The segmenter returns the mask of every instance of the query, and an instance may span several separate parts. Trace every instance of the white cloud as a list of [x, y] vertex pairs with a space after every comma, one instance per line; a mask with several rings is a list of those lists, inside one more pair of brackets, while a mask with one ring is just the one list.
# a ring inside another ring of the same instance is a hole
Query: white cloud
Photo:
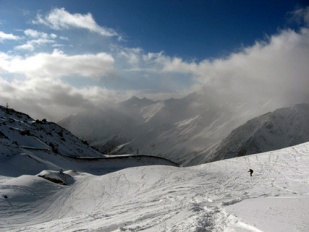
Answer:
[[[219, 105], [234, 103], [245, 101], [253, 106], [259, 108], [261, 102], [276, 100], [277, 107], [308, 101], [309, 103], [309, 64], [309, 29], [305, 27], [296, 32], [292, 30], [284, 30], [275, 35], [269, 37], [267, 41], [261, 41], [227, 57], [210, 60], [194, 61], [186, 61], [179, 57], [170, 57], [162, 52], [155, 53], [147, 52], [140, 48], [129, 48], [113, 45], [110, 53], [103, 52], [71, 55], [67, 53], [55, 50], [51, 53], [44, 52], [22, 56], [12, 55], [13, 53], [0, 53], [0, 75], [9, 77], [0, 78], [0, 99], [8, 99], [25, 112], [35, 112], [39, 115], [46, 115], [53, 119], [68, 115], [78, 109], [101, 105], [107, 101], [114, 101], [130, 94], [138, 92], [139, 96], [152, 95], [153, 97], [178, 95], [185, 94], [189, 92], [210, 93]], [[45, 17], [39, 15], [36, 21], [55, 29], [82, 28], [106, 36], [118, 36], [111, 30], [110, 35], [106, 35], [106, 29], [97, 25], [91, 14], [71, 14], [63, 9], [54, 9]], [[20, 49], [34, 50], [38, 45], [47, 44], [54, 46], [61, 46], [55, 39], [73, 42], [70, 37], [59, 37], [55, 34], [50, 34], [27, 28], [24, 32], [28, 41], [24, 44], [16, 47], [15, 53]], [[101, 81], [91, 81], [91, 87], [83, 88], [65, 84], [63, 78], [77, 76]], [[305, 11], [297, 12], [306, 20], [308, 13], [308, 7]], [[94, 83], [109, 86], [110, 89], [94, 86]], [[116, 89], [122, 89], [117, 93]], [[207, 97], [204, 104], [207, 105]], [[48, 106], [54, 106], [50, 110]]]
[[291, 12], [292, 17], [291, 18], [292, 20], [297, 22], [298, 23], [303, 23], [303, 22], [308, 25], [309, 25], [309, 7], [305, 7], [307, 8], [301, 8], [294, 10], [296, 11]]
[[119, 55], [127, 60], [127, 61], [132, 67], [136, 67], [140, 65], [142, 52], [143, 52], [142, 49], [138, 48], [131, 48], [133, 49], [127, 48], [121, 48], [119, 52]]
[[53, 33], [51, 35], [50, 33], [50, 37], [53, 39], [56, 39], [57, 37], [57, 35]]
[[16, 46], [14, 49], [19, 50], [24, 50], [33, 51], [34, 49], [34, 45], [30, 42], [28, 42], [28, 43]]
[[70, 38], [66, 37], [61, 36], [60, 39], [63, 40], [68, 41], [69, 39]]
[[52, 33], [50, 34], [46, 34], [48, 33], [41, 32], [31, 29], [26, 29], [24, 32], [25, 35], [29, 37], [35, 38], [48, 39], [53, 39], [57, 38], [57, 35]]
[[32, 29], [26, 29], [25, 31], [24, 29], [24, 34], [28, 37], [32, 38], [25, 43], [21, 45], [15, 46], [14, 50], [23, 50], [34, 51], [36, 47], [41, 45], [50, 43], [51, 44], [57, 42], [54, 40], [58, 37], [57, 36], [56, 34], [49, 34], [42, 32], [37, 31]]
[[44, 17], [40, 15], [37, 16], [37, 20], [34, 22], [46, 25], [54, 29], [58, 30], [62, 29], [77, 28], [85, 29], [95, 33], [97, 33], [103, 36], [109, 36], [107, 37], [116, 36], [120, 37], [119, 36], [113, 29], [106, 28], [98, 25], [95, 21], [93, 17], [90, 13], [83, 15], [78, 13], [74, 14], [72, 14], [68, 12], [63, 8], [54, 8], [49, 14]]
[[51, 77], [55, 78], [59, 78], [69, 76], [76, 76], [76, 75], [88, 78], [98, 79], [108, 75], [112, 72], [114, 60], [112, 56], [106, 53], [90, 54], [75, 55], [69, 56], [58, 50], [54, 50], [53, 53], [39, 53], [32, 56], [25, 57], [25, 58], [17, 56], [0, 56], [0, 69], [4, 70], [8, 73], [14, 74], [15, 73], [22, 74], [30, 78]]
[[[0, 74], [26, 75], [28, 79], [8, 82], [0, 78], [0, 97], [14, 107], [25, 112], [34, 112], [34, 117], [47, 117], [54, 120], [58, 120], [82, 109], [86, 109], [119, 100], [133, 92], [133, 84], [141, 87], [141, 89], [134, 89], [142, 95], [152, 94], [153, 98], [162, 93], [162, 89], [170, 87], [175, 89], [182, 86], [174, 94], [187, 93], [188, 90], [201, 93], [210, 93], [219, 105], [241, 102], [246, 102], [258, 111], [261, 104], [269, 101], [276, 100], [276, 107], [309, 101], [309, 68], [308, 64], [309, 56], [309, 31], [306, 27], [298, 33], [288, 29], [270, 37], [268, 41], [257, 42], [254, 46], [248, 47], [223, 59], [205, 60], [198, 63], [194, 62], [188, 62], [176, 57], [171, 58], [161, 53], [146, 53], [141, 49], [134, 49], [120, 48], [111, 55], [106, 53], [69, 55], [57, 50], [52, 53], [40, 53], [26, 57], [13, 56], [0, 52]], [[114, 72], [120, 72], [126, 69], [122, 75], [118, 76], [117, 82], [128, 84], [126, 91], [121, 92], [96, 86], [77, 88], [63, 82], [61, 78], [67, 76], [81, 76], [89, 78], [100, 78]], [[179, 75], [189, 79], [193, 77], [196, 81], [194, 85], [181, 86], [179, 83], [183, 81]], [[125, 71], [131, 68], [139, 71], [131, 73]], [[155, 91], [148, 91], [151, 87]], [[207, 105], [207, 97], [204, 104]]]
[[25, 35], [31, 37], [36, 38], [41, 37], [46, 38], [49, 36], [45, 33], [39, 32], [35, 30], [30, 29], [26, 29], [24, 32]]
[[114, 49], [118, 55], [119, 60], [123, 60], [126, 66], [126, 71], [141, 72], [150, 72], [162, 75], [169, 73], [173, 73], [178, 74], [176, 73], [189, 74], [194, 74], [198, 68], [198, 64], [194, 62], [186, 62], [178, 57], [170, 57], [166, 55], [162, 52], [154, 53], [150, 52], [146, 53], [143, 49], [139, 48], [126, 48], [118, 47], [118, 49]]
[[5, 105], [7, 103], [15, 109], [26, 113], [30, 113], [30, 116], [36, 119], [48, 118], [50, 120], [58, 121], [71, 114], [77, 113], [82, 110], [88, 109], [90, 110], [99, 105], [103, 107], [107, 103], [111, 104], [113, 102], [118, 101], [119, 94], [114, 91], [98, 87], [76, 88], [64, 83], [59, 80], [55, 80], [51, 78], [44, 78], [36, 79], [7, 81], [0, 76], [0, 93], [1, 105]]
[[177, 57], [173, 57], [173, 58], [161, 55], [156, 58], [156, 62], [157, 62], [162, 65], [162, 71], [165, 72], [185, 73], [197, 74], [196, 73], [199, 65], [194, 62], [186, 62], [182, 60], [183, 59]]
[[21, 38], [12, 34], [8, 34], [1, 31], [0, 32], [0, 42], [6, 40], [18, 40]]
[[[168, 89], [175, 89], [179, 87], [178, 92], [182, 92], [186, 93], [188, 89], [193, 92], [200, 92], [211, 91], [221, 104], [229, 102], [235, 102], [245, 101], [249, 104], [259, 104], [260, 102], [275, 101], [278, 107], [304, 102], [309, 102], [309, 68], [308, 64], [309, 58], [309, 28], [303, 28], [298, 32], [291, 30], [284, 30], [275, 35], [269, 37], [267, 41], [258, 41], [252, 46], [246, 48], [225, 58], [210, 60], [204, 60], [198, 63], [193, 61], [188, 62], [178, 57], [171, 57], [167, 56], [162, 53], [146, 53], [141, 49], [123, 49], [120, 53], [122, 57], [126, 59], [129, 66], [125, 71], [130, 71], [140, 75], [140, 81], [153, 81], [153, 88], [172, 86]], [[185, 80], [188, 80], [189, 85], [178, 85]], [[161, 85], [155, 84], [155, 81], [164, 83]], [[142, 74], [147, 74], [147, 78], [143, 78]], [[160, 89], [155, 90], [160, 94]], [[189, 84], [193, 82], [193, 86]]]
[[34, 48], [40, 45], [50, 43], [54, 43], [55, 41], [50, 39], [40, 38], [38, 39], [30, 40], [28, 41], [24, 44], [16, 46], [14, 49], [19, 50], [27, 50], [32, 51], [36, 49]]
[[308, 63], [309, 59], [309, 29], [303, 28], [300, 33], [289, 30], [283, 31], [279, 34], [271, 37], [268, 42], [257, 42], [254, 46], [246, 48], [242, 52], [236, 53], [225, 59], [219, 59], [212, 61], [202, 61], [196, 70], [198, 81], [196, 88], [212, 89], [217, 95], [221, 97], [222, 102], [237, 101], [246, 101], [252, 104], [274, 100], [279, 102], [279, 106], [305, 102], [309, 102], [309, 75], [308, 77], [309, 69]]

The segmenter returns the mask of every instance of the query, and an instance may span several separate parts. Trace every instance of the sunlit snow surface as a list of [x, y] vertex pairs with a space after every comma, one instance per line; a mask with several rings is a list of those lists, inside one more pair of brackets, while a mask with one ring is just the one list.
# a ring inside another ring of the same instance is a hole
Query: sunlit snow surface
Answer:
[[[180, 168], [168, 166], [150, 166], [129, 168], [103, 175], [92, 175], [90, 164], [88, 172], [72, 171], [64, 170], [65, 174], [72, 176], [76, 180], [65, 186], [53, 183], [34, 175], [23, 175], [18, 177], [0, 176], [0, 231], [160, 231], [277, 231], [309, 231], [309, 142], [297, 146], [281, 150], [216, 162], [193, 167]], [[248, 172], [249, 168], [255, 170], [251, 178]], [[72, 160], [72, 169], [78, 169], [78, 165], [75, 166]]]

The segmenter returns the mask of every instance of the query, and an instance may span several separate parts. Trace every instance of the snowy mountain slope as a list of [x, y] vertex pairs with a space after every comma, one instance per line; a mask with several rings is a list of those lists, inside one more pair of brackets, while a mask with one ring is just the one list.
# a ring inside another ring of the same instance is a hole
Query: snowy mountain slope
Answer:
[[[148, 99], [141, 99], [134, 97], [124, 102], [109, 108], [106, 107], [95, 112], [84, 112], [70, 117], [61, 121], [60, 124], [74, 134], [86, 140], [102, 152], [111, 154], [120, 152], [127, 153], [142, 154], [163, 157], [183, 165], [191, 165], [203, 163], [201, 157], [209, 153], [217, 143], [227, 136], [231, 131], [256, 115], [256, 107], [251, 107], [244, 103], [230, 104], [226, 103], [218, 104], [216, 98], [209, 93], [204, 95], [193, 93], [183, 98], [177, 99], [170, 99], [162, 101], [152, 101]], [[260, 106], [259, 111], [268, 110]], [[117, 149], [121, 145], [121, 152]]]
[[52, 153], [49, 153], [38, 151], [26, 152], [4, 156], [0, 156], [0, 175], [6, 176], [17, 177], [21, 175], [34, 175], [44, 170], [51, 170], [59, 172], [61, 170], [75, 170], [90, 173], [94, 175], [101, 175], [112, 172], [131, 167], [136, 167], [150, 165], [160, 165], [177, 166], [176, 164], [168, 160], [161, 158], [145, 156], [128, 156], [104, 158], [72, 158], [61, 156], [56, 156]]
[[[192, 167], [180, 168], [168, 166], [149, 166], [134, 168], [130, 168], [100, 176], [91, 175], [92, 166], [88, 165], [88, 172], [68, 171], [63, 172], [73, 177], [75, 182], [66, 186], [53, 183], [33, 175], [26, 175], [15, 178], [0, 175], [0, 191], [2, 196], [0, 200], [0, 231], [156, 231], [269, 231], [297, 231], [304, 232], [309, 230], [309, 214], [307, 206], [309, 202], [309, 142], [300, 145], [272, 152], [235, 158]], [[250, 167], [254, 170], [252, 178], [247, 172]]]
[[10, 155], [25, 152], [39, 151], [43, 153], [52, 153], [56, 155], [82, 157], [102, 157], [102, 154], [96, 150], [90, 147], [87, 143], [82, 141], [68, 131], [54, 123], [43, 120], [42, 121], [34, 120], [25, 114], [0, 106], [0, 155]]
[[161, 158], [146, 156], [136, 156], [108, 157], [104, 156], [99, 152], [91, 147], [85, 142], [79, 139], [66, 130], [54, 123], [43, 120], [41, 121], [37, 120], [35, 121], [27, 115], [1, 106], [0, 107], [0, 175], [18, 176], [25, 174], [36, 174], [45, 169], [54, 170], [58, 171], [62, 169], [70, 169], [83, 170], [90, 165], [93, 166], [94, 174], [101, 174], [129, 167], [148, 165], [170, 165], [175, 166], [176, 164], [168, 160]]
[[[130, 115], [125, 112], [120, 111], [114, 107], [105, 107], [101, 109], [92, 110], [91, 112], [82, 112], [79, 114], [70, 116], [69, 118], [64, 119], [57, 123], [67, 129], [80, 138], [89, 141], [89, 143], [99, 149], [102, 153], [106, 154], [111, 153], [118, 146], [131, 141], [133, 139], [129, 136], [126, 136], [133, 131], [137, 131], [136, 127], [141, 121], [143, 117], [137, 118]], [[124, 151], [123, 153], [132, 153], [136, 151], [131, 148]]]
[[269, 151], [291, 146], [309, 141], [309, 104], [300, 104], [293, 107], [279, 109], [271, 113], [268, 113], [250, 120], [245, 124], [232, 131], [230, 135], [219, 144], [217, 149], [208, 160], [217, 160], [246, 155]]

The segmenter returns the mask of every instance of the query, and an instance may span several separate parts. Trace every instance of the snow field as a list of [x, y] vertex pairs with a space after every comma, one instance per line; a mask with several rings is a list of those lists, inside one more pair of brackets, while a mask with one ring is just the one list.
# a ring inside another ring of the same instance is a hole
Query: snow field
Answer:
[[[168, 166], [149, 166], [129, 168], [103, 175], [93, 175], [89, 164], [88, 172], [84, 166], [82, 172], [78, 171], [79, 165], [74, 166], [75, 171], [64, 172], [73, 177], [75, 182], [65, 186], [56, 184], [32, 175], [26, 175], [15, 178], [8, 175], [0, 177], [0, 194], [9, 196], [0, 198], [0, 231], [156, 231], [238, 231], [309, 231], [309, 215], [308, 211], [309, 195], [309, 142], [293, 147], [271, 152], [226, 160], [192, 167], [180, 168]], [[249, 177], [248, 168], [254, 169], [253, 177]]]

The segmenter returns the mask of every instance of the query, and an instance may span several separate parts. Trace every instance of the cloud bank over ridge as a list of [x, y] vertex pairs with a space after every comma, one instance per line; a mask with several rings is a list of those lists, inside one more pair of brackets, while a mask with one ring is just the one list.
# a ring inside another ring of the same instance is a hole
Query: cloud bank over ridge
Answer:
[[[38, 14], [30, 28], [15, 34], [10, 32], [0, 31], [0, 43], [10, 41], [7, 51], [0, 52], [0, 104], [4, 105], [8, 102], [13, 107], [39, 118], [46, 117], [51, 120], [58, 120], [73, 113], [93, 107], [101, 107], [127, 98], [133, 95], [157, 98], [184, 96], [192, 92], [205, 92], [213, 94], [218, 100], [218, 104], [244, 102], [254, 105], [265, 104], [270, 101], [276, 102], [275, 106], [280, 107], [309, 101], [309, 65], [309, 30], [308, 26], [309, 8], [298, 10], [293, 14], [305, 22], [298, 30], [286, 29], [255, 43], [251, 46], [242, 48], [226, 57], [198, 61], [192, 60], [185, 60], [180, 57], [171, 57], [162, 52], [151, 52], [145, 51], [141, 48], [131, 48], [124, 46], [119, 39], [121, 35], [114, 30], [99, 25], [91, 14], [70, 13], [63, 8], [56, 8], [45, 14]], [[93, 49], [94, 44], [102, 49]], [[80, 37], [76, 38], [76, 32]]]

